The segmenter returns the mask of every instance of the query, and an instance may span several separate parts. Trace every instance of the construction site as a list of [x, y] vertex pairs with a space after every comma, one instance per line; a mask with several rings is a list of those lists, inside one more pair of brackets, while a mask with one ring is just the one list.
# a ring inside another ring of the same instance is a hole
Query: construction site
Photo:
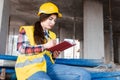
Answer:
[[[59, 8], [59, 9], [62, 14], [62, 18], [59, 18], [52, 31], [56, 33], [57, 37], [57, 43], [59, 43], [66, 40], [72, 42], [76, 43], [76, 45], [61, 52], [55, 63], [58, 64], [63, 64], [73, 66], [81, 67], [86, 69], [90, 72], [91, 76], [91, 80], [120, 80], [120, 0], [0, 0], [0, 71], [1, 75], [0, 76], [0, 80], [17, 80], [16, 75], [15, 68], [15, 64], [18, 56], [17, 45], [19, 30], [21, 26], [29, 25], [33, 25], [39, 18], [37, 15], [38, 10], [40, 5], [45, 2], [52, 2], [56, 4]], [[79, 61], [80, 62], [75, 62], [75, 60]]]

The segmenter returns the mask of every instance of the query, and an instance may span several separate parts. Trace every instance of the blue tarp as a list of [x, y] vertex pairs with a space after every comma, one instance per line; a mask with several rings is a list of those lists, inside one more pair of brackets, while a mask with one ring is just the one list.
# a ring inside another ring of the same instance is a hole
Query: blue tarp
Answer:
[[93, 79], [98, 80], [100, 79], [101, 80], [120, 80], [120, 71], [116, 71], [104, 72], [93, 72], [95, 71], [91, 72], [92, 79], [95, 80]]
[[74, 66], [89, 67], [95, 67], [99, 65], [104, 63], [102, 59], [67, 59], [61, 58], [59, 59], [60, 58], [56, 59], [55, 63], [60, 64], [64, 64]]
[[7, 60], [11, 60], [16, 61], [17, 60], [17, 56], [5, 55], [0, 55], [0, 59]]
[[[5, 67], [6, 71], [6, 73], [10, 73], [8, 74], [12, 73], [16, 73], [15, 72], [14, 68]], [[2, 66], [1, 68], [0, 66], [0, 74], [1, 72]]]
[[[62, 59], [64, 58], [60, 59], [62, 58], [58, 59], [60, 58], [56, 59], [56, 62], [54, 63], [59, 64], [64, 64], [73, 66], [88, 67], [95, 67], [100, 65], [104, 63], [103, 60], [99, 59]], [[116, 71], [104, 72], [100, 72], [90, 71], [90, 72], [92, 79], [93, 80], [120, 80], [120, 71]], [[5, 55], [0, 55], [0, 59], [5, 60], [11, 60], [16, 61], [17, 60], [17, 56]], [[14, 66], [13, 68], [5, 67], [6, 68], [6, 72], [8, 73], [12, 73], [13, 75], [11, 79], [11, 80], [15, 80], [16, 76], [15, 75]], [[2, 66], [1, 68], [0, 66], [0, 72], [1, 70]]]

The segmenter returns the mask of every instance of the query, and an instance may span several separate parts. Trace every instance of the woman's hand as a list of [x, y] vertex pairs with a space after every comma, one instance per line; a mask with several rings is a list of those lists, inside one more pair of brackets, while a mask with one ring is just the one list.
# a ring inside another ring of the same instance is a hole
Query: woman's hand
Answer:
[[52, 47], [56, 45], [56, 40], [51, 40], [49, 41], [45, 44], [43, 46], [44, 48], [48, 48]]
[[[42, 46], [45, 48], [50, 48], [56, 45], [56, 40], [51, 40]], [[57, 58], [59, 56], [60, 52], [61, 51], [54, 51], [52, 54], [53, 59], [54, 58]]]
[[53, 59], [54, 58], [57, 58], [59, 56], [60, 52], [61, 51], [54, 51], [52, 54]]

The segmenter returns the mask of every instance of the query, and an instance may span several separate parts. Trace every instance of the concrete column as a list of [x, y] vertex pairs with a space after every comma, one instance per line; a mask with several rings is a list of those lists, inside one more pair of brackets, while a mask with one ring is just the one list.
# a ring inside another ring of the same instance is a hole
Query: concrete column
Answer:
[[4, 0], [1, 0], [0, 5], [0, 30], [1, 32], [1, 28], [2, 18], [2, 14], [3, 10]]
[[6, 43], [8, 35], [8, 31], [9, 21], [9, 0], [0, 0], [0, 54], [3, 53], [1, 54], [5, 54], [6, 50]]
[[[118, 33], [117, 32], [114, 36], [114, 54], [115, 52], [114, 57], [114, 61], [115, 63], [119, 63], [120, 65], [120, 34]], [[110, 58], [111, 58], [111, 57], [110, 56]]]
[[103, 24], [103, 7], [102, 3], [98, 0], [84, 0], [84, 24], [83, 22], [84, 28], [84, 58], [95, 59], [100, 59], [104, 57], [104, 39]]
[[118, 62], [120, 65], [120, 36], [118, 36]]
[[108, 63], [110, 62], [112, 58], [110, 54], [110, 32], [105, 32], [105, 62]]

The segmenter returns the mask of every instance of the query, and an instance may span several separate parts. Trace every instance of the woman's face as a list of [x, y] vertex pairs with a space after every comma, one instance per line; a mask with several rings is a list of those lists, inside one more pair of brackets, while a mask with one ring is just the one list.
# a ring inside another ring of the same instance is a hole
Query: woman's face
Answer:
[[44, 31], [45, 30], [52, 29], [56, 22], [57, 16], [54, 14], [52, 14], [52, 15], [43, 21], [42, 20], [41, 25]]

